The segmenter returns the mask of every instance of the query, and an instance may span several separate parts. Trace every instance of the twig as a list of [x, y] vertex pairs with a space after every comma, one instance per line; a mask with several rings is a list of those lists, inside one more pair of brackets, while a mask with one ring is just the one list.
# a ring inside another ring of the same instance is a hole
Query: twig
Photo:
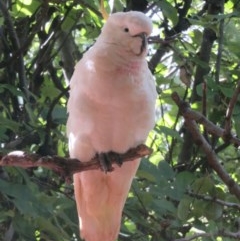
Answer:
[[230, 134], [231, 128], [231, 119], [234, 107], [236, 104], [238, 100], [238, 96], [240, 93], [240, 82], [239, 80], [237, 87], [234, 92], [232, 98], [231, 98], [226, 112], [225, 121], [225, 132], [228, 136]]
[[214, 135], [222, 138], [225, 142], [229, 142], [233, 144], [237, 147], [240, 146], [240, 139], [239, 139], [231, 134], [231, 133], [227, 135], [224, 129], [221, 128], [217, 126], [200, 113], [192, 110], [187, 103], [181, 100], [179, 96], [175, 91], [172, 95], [172, 98], [178, 106], [181, 114], [185, 119], [194, 120], [205, 127], [208, 132]]
[[240, 204], [237, 203], [227, 202], [217, 198], [206, 195], [198, 194], [199, 193], [194, 193], [190, 191], [188, 191], [187, 194], [192, 197], [203, 200], [211, 202], [214, 202], [223, 206], [239, 209], [240, 211]]
[[[75, 173], [84, 171], [98, 169], [102, 169], [97, 155], [91, 161], [87, 162], [81, 162], [80, 160], [73, 158], [67, 158], [56, 156], [46, 156], [42, 157], [37, 154], [26, 154], [21, 151], [15, 151], [5, 156], [1, 157], [0, 162], [0, 166], [16, 166], [24, 168], [41, 167], [39, 166], [50, 169], [59, 174], [67, 179], [71, 178], [71, 176]], [[119, 158], [124, 162], [131, 161], [151, 154], [153, 150], [142, 144], [136, 147], [131, 149], [123, 154], [119, 154]], [[109, 155], [112, 164], [117, 162], [115, 155], [110, 152]]]

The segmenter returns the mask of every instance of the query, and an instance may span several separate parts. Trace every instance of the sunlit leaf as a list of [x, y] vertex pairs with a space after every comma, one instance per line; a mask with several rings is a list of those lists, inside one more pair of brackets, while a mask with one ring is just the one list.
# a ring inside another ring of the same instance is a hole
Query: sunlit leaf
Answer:
[[165, 0], [161, 0], [163, 1], [156, 1], [156, 2], [160, 7], [162, 11], [165, 16], [166, 17], [172, 21], [173, 26], [175, 26], [177, 24], [178, 18], [177, 12], [175, 8], [167, 1]]

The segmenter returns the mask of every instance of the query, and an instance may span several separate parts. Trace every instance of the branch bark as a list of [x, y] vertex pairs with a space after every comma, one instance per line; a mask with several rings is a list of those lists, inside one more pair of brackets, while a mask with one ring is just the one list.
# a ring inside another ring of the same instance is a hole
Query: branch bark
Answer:
[[[15, 151], [6, 155], [1, 157], [0, 162], [0, 166], [16, 166], [24, 168], [40, 167], [40, 166], [45, 168], [50, 169], [64, 177], [68, 181], [74, 173], [91, 170], [101, 169], [100, 160], [99, 162], [98, 155], [88, 162], [82, 162], [75, 158], [67, 158], [56, 156], [45, 156], [41, 157], [40, 155], [36, 154], [27, 154], [21, 151]], [[123, 154], [119, 154], [119, 158], [124, 162], [131, 161], [151, 154], [153, 150], [149, 148], [143, 144], [129, 150]], [[117, 164], [119, 165], [116, 159], [116, 155], [110, 152], [109, 155], [112, 164]]]

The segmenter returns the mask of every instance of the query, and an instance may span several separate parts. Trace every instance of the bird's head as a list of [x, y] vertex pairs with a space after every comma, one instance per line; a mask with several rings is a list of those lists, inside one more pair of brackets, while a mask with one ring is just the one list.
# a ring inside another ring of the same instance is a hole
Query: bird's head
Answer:
[[146, 52], [147, 44], [147, 37], [151, 34], [152, 30], [152, 23], [150, 19], [141, 12], [133, 11], [128, 12], [120, 12], [112, 14], [108, 19], [103, 28], [100, 37], [106, 44], [110, 44], [114, 47], [120, 51], [123, 51], [129, 55], [140, 56], [145, 56]]

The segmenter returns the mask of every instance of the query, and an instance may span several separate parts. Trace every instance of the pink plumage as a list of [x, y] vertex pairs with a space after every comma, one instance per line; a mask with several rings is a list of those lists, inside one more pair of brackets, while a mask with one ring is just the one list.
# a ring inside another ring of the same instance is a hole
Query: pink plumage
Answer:
[[[125, 13], [116, 13], [111, 15], [104, 26], [101, 33], [93, 47], [85, 53], [83, 57], [77, 64], [70, 83], [70, 97], [68, 103], [69, 118], [67, 124], [67, 130], [69, 141], [70, 156], [83, 161], [88, 161], [98, 153], [105, 153], [112, 151], [119, 153], [124, 153], [129, 149], [145, 142], [149, 132], [154, 127], [154, 112], [156, 93], [154, 82], [145, 59], [146, 53], [146, 38], [152, 31], [151, 21], [142, 13], [133, 11]], [[87, 241], [113, 241], [117, 238], [120, 227], [122, 210], [129, 190], [140, 160], [125, 163], [120, 167], [115, 166], [113, 172], [106, 174], [99, 170], [88, 171], [74, 175], [74, 188], [80, 225], [80, 236]]]

